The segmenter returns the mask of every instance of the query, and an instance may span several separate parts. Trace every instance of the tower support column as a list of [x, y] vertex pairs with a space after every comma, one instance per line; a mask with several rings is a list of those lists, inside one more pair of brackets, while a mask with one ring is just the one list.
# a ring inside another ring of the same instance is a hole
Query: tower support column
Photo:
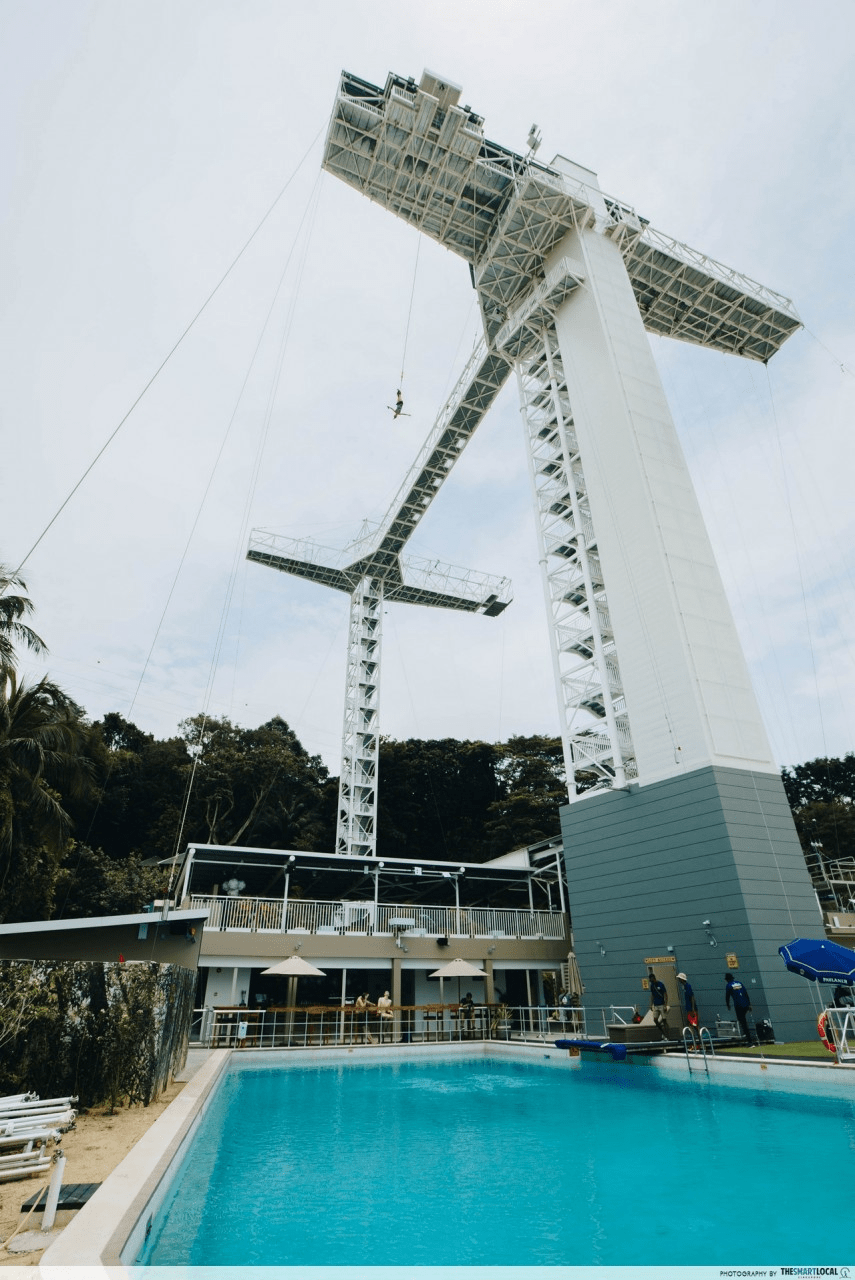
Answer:
[[609, 621], [638, 778], [645, 783], [709, 764], [777, 773], [717, 566], [620, 249], [596, 224], [568, 234], [553, 253], [557, 257], [570, 253], [584, 268], [584, 287], [573, 292], [555, 313], [555, 329], [604, 588]]
[[376, 826], [379, 737], [379, 689], [383, 604], [383, 582], [367, 574], [351, 595], [348, 637], [341, 773], [339, 791], [336, 852], [372, 856], [376, 855]]

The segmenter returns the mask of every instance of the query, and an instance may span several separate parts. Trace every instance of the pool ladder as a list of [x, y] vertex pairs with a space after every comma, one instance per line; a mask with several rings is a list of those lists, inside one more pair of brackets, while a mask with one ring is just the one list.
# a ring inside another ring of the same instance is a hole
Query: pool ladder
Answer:
[[[714, 1043], [709, 1029], [705, 1027], [700, 1027], [697, 1038], [699, 1047], [703, 1057], [703, 1064], [707, 1075], [709, 1076], [708, 1057], [704, 1042], [705, 1034], [709, 1043], [710, 1056], [715, 1056]], [[691, 1040], [691, 1048], [695, 1047], [695, 1033], [692, 1027], [685, 1026], [682, 1033], [688, 1068], [691, 1075], [692, 1069], [692, 1061], [688, 1044]]]

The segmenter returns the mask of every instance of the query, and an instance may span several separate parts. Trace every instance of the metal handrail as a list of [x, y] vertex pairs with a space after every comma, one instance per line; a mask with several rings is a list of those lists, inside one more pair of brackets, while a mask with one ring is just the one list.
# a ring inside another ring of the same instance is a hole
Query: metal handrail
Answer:
[[380, 935], [385, 936], [444, 936], [465, 938], [563, 941], [567, 936], [566, 920], [563, 912], [535, 909], [463, 907], [376, 903], [372, 900], [328, 900], [282, 899], [195, 895], [190, 900], [191, 910], [208, 910], [206, 930], [236, 932], [294, 932]]
[[435, 1003], [420, 1005], [391, 1005], [381, 1012], [375, 1005], [363, 1010], [352, 1005], [280, 1006], [257, 1009], [239, 1007], [194, 1009], [190, 1043], [207, 1047], [240, 1048], [318, 1047], [355, 1044], [437, 1042], [472, 1040], [512, 1040], [525, 1043], [551, 1043], [567, 1034], [586, 1036], [585, 1009], [477, 1004], [470, 1009], [458, 1003]]

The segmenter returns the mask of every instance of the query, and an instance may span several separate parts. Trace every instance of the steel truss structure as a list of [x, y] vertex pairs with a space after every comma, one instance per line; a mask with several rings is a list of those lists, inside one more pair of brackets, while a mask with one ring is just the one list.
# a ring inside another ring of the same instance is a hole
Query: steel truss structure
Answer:
[[350, 597], [344, 717], [336, 844], [336, 852], [374, 856], [376, 852], [379, 732], [379, 686], [384, 601], [448, 608], [493, 617], [499, 615], [512, 600], [510, 580], [416, 556], [402, 558], [400, 554], [512, 369], [511, 361], [478, 343], [382, 522], [364, 522], [358, 536], [342, 549], [326, 548], [308, 539], [287, 539], [267, 530], [252, 531], [247, 559], [347, 593]]
[[[512, 368], [516, 369], [538, 525], [539, 543], [570, 800], [591, 786], [624, 786], [639, 769], [584, 468], [556, 324], [558, 312], [577, 290], [598, 291], [589, 268], [562, 250], [562, 243], [594, 231], [617, 246], [644, 328], [652, 332], [766, 362], [801, 325], [791, 301], [652, 228], [630, 205], [601, 193], [594, 174], [558, 156], [549, 167], [485, 139], [482, 118], [460, 102], [460, 88], [426, 70], [419, 82], [390, 73], [383, 88], [343, 71], [326, 139], [323, 167], [468, 261], [478, 295], [487, 343], [477, 357], [493, 396]], [[433, 454], [416, 490], [399, 495], [397, 513], [409, 530], [445, 473]], [[463, 429], [452, 447], [462, 448], [470, 433]], [[386, 520], [381, 537], [389, 537], [393, 526]]]
[[551, 652], [561, 720], [561, 735], [569, 775], [591, 784], [624, 786], [637, 772], [607, 598], [559, 347], [553, 327], [544, 330], [534, 349], [518, 362], [519, 393], [528, 447], [528, 460], [536, 510], [541, 570], [550, 624]]

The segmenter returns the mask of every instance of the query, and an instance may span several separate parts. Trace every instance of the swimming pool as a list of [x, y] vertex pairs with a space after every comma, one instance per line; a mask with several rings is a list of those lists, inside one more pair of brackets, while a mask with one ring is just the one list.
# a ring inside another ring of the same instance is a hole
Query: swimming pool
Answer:
[[[509, 1061], [487, 1056], [468, 1060], [370, 1061], [281, 1067], [235, 1062], [225, 1075], [155, 1220], [139, 1263], [150, 1266], [689, 1265], [789, 1259], [823, 1266], [855, 1251], [855, 1228], [845, 1215], [836, 1215], [833, 1233], [820, 1229], [855, 1172], [855, 1107], [845, 1094], [834, 1097], [748, 1085], [735, 1089], [695, 1075], [664, 1075], [638, 1066], [590, 1064], [569, 1072], [542, 1061]], [[807, 1167], [809, 1175], [797, 1181], [786, 1170]]]

